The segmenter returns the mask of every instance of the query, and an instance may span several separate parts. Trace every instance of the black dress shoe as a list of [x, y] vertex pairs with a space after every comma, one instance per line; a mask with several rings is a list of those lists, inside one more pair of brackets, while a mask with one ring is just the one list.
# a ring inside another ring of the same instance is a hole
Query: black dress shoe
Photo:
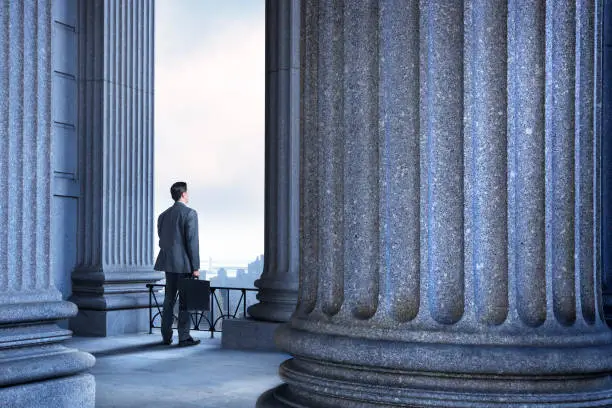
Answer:
[[173, 342], [172, 338], [169, 339], [163, 339], [162, 342], [164, 345], [171, 345]]
[[194, 339], [190, 337], [189, 339], [183, 341], [179, 341], [178, 347], [183, 347], [194, 346], [200, 344], [200, 340], [198, 339]]

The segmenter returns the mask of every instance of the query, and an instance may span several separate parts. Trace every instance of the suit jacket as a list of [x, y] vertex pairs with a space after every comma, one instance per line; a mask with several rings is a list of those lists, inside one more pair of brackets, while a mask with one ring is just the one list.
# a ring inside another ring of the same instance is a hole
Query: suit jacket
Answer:
[[160, 250], [154, 268], [155, 270], [176, 273], [191, 273], [196, 270], [200, 270], [199, 246], [198, 225], [197, 212], [187, 206], [183, 203], [177, 201], [173, 206], [169, 208], [160, 215], [157, 222]]

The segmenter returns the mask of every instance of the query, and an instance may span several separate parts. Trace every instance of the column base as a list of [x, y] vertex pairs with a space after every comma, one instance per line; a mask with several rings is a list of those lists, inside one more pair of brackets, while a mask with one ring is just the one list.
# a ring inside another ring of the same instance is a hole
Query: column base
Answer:
[[276, 346], [274, 340], [274, 333], [281, 323], [260, 321], [252, 319], [228, 319], [223, 321], [222, 348], [229, 349], [247, 350], [268, 351], [280, 351]]
[[292, 289], [281, 289], [272, 287], [263, 287], [262, 279], [255, 281], [255, 286], [259, 288], [257, 296], [259, 303], [253, 305], [248, 308], [248, 314], [258, 320], [276, 322], [288, 322], [296, 308], [297, 300], [297, 291]]
[[149, 332], [149, 312], [148, 308], [139, 308], [137, 309], [109, 310], [94, 310], [80, 309], [76, 317], [70, 320], [70, 329], [77, 335], [83, 336], [102, 337]]
[[[356, 394], [355, 399], [340, 398], [331, 395], [313, 394], [294, 390], [286, 383], [262, 394], [256, 404], [256, 408], [335, 408], [339, 407], [348, 408], [379, 408], [383, 407], [446, 408], [540, 408], [548, 407], [565, 408], [612, 407], [612, 390], [571, 394], [537, 394], [531, 395], [450, 393], [438, 390], [413, 390], [409, 396], [398, 397], [393, 389], [380, 389], [380, 401], [373, 401], [371, 397], [360, 400]], [[328, 389], [330, 394], [334, 392], [329, 385], [320, 389]], [[368, 389], [363, 391], [369, 394]], [[401, 393], [405, 394], [406, 390]]]
[[11, 386], [4, 388], [0, 388], [0, 406], [5, 407], [35, 407], [58, 408], [94, 408], [95, 404], [95, 381], [93, 375], [89, 374], [80, 374], [75, 376]]
[[[77, 335], [86, 336], [109, 336], [147, 332], [149, 328], [149, 322], [148, 311], [150, 299], [147, 284], [157, 282], [163, 278], [163, 273], [156, 271], [151, 267], [141, 265], [137, 267], [123, 268], [107, 267], [103, 270], [98, 268], [90, 269], [83, 268], [75, 270], [72, 276], [73, 284], [73, 293], [70, 300], [78, 306], [79, 311], [77, 316], [71, 320], [70, 327]], [[158, 302], [163, 302], [163, 295], [156, 293]]]
[[295, 308], [295, 304], [282, 304], [258, 303], [248, 307], [248, 314], [258, 319], [273, 322], [283, 323], [289, 321]]
[[[43, 322], [24, 323], [9, 327], [0, 328], [0, 407], [94, 407], [95, 387], [94, 377], [84, 372], [95, 364], [93, 355], [60, 345], [62, 341], [70, 338], [71, 333], [50, 322]], [[33, 313], [38, 309], [40, 315], [51, 311], [60, 318], [70, 317], [76, 310], [75, 306], [67, 302], [57, 302], [42, 305], [22, 304], [23, 318], [35, 319]]]
[[286, 384], [265, 393], [260, 398], [257, 406], [263, 408], [281, 407], [364, 408], [405, 406], [410, 407], [471, 408], [502, 407], [517, 408], [553, 406], [559, 408], [596, 407], [612, 407], [612, 345], [608, 343], [570, 347], [548, 346], [523, 346], [464, 344], [438, 344], [381, 340], [306, 332], [282, 325], [276, 335], [277, 344], [297, 357], [281, 363], [280, 374]]

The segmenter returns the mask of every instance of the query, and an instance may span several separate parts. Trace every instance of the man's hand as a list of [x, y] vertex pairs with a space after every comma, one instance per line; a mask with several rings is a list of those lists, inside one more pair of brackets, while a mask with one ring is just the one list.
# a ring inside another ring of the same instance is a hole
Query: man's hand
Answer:
[[199, 277], [200, 273], [199, 274], [199, 270], [195, 270], [194, 272], [193, 270], [193, 276], [195, 277]]

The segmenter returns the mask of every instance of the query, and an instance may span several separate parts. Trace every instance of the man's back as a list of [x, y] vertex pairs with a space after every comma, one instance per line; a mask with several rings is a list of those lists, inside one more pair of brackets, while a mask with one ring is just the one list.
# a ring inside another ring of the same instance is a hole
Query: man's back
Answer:
[[[197, 214], [195, 210], [189, 208], [185, 205], [189, 200], [186, 182], [175, 182], [170, 189], [171, 196], [175, 203], [158, 217], [158, 231], [160, 251], [155, 264], [155, 270], [165, 271], [166, 283], [161, 326], [162, 342], [167, 345], [172, 344], [174, 314], [173, 313], [180, 281], [194, 277], [199, 277], [199, 269], [200, 265], [199, 254], [198, 225]], [[179, 336], [179, 346], [192, 346], [200, 343], [200, 339], [193, 339], [190, 335], [190, 323], [189, 314], [185, 306], [184, 299], [179, 296], [179, 312], [177, 329]]]
[[158, 219], [158, 231], [160, 251], [155, 264], [155, 270], [163, 271], [173, 273], [191, 273], [198, 270], [200, 266], [199, 253], [198, 225], [197, 214], [195, 210], [189, 208], [181, 202], [176, 202], [173, 206], [169, 208], [160, 215]]

